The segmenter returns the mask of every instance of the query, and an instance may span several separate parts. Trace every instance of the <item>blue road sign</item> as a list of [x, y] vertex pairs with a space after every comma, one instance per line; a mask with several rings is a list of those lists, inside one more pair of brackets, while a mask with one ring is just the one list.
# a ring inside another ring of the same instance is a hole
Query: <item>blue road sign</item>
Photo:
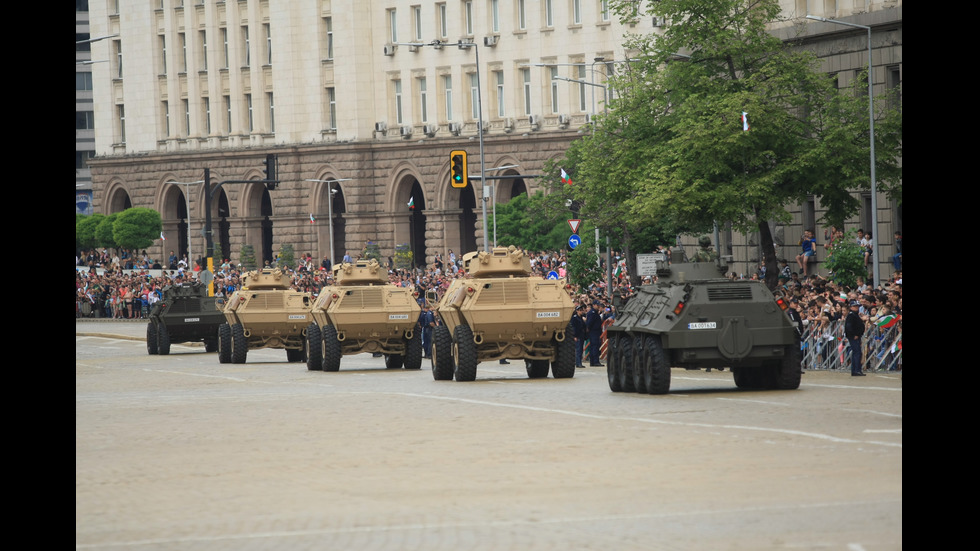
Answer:
[[556, 280], [560, 279], [559, 278], [559, 274], [555, 271], [550, 271], [547, 276], [547, 279]]
[[581, 238], [578, 235], [574, 234], [569, 237], [568, 242], [569, 247], [574, 250], [581, 242]]

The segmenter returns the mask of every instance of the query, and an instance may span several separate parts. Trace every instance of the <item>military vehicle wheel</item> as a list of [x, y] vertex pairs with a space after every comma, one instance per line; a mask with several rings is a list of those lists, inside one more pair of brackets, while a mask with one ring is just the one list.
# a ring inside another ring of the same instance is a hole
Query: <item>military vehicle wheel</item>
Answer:
[[552, 376], [557, 379], [562, 378], [572, 378], [575, 374], [575, 345], [573, 340], [574, 330], [570, 322], [564, 333], [565, 337], [561, 342], [555, 341], [556, 354], [555, 359], [551, 365]]
[[786, 346], [785, 355], [776, 375], [776, 388], [782, 390], [798, 389], [801, 381], [802, 369], [802, 354], [800, 344], [798, 341], [797, 343]]
[[286, 349], [287, 361], [291, 363], [301, 362], [305, 361], [305, 347], [302, 349]]
[[161, 323], [157, 324], [157, 342], [158, 354], [163, 355], [169, 355], [171, 346], [169, 332], [165, 324]]
[[476, 377], [477, 367], [477, 359], [476, 344], [473, 339], [472, 330], [464, 324], [456, 325], [454, 336], [454, 340], [457, 351], [457, 359], [455, 373], [455, 380], [459, 382], [464, 381], [474, 381]]
[[665, 394], [669, 392], [671, 372], [662, 343], [661, 337], [657, 335], [648, 335], [644, 342], [644, 361], [642, 368], [645, 391], [650, 394]]
[[443, 325], [437, 325], [433, 330], [432, 371], [434, 380], [452, 380], [455, 368], [452, 353], [452, 339], [447, 327]]
[[634, 392], [635, 390], [632, 373], [634, 366], [632, 365], [633, 359], [633, 339], [629, 334], [625, 334], [620, 337], [618, 358], [616, 374], [619, 380], [619, 384], [623, 392]]
[[529, 378], [533, 379], [538, 378], [546, 378], [549, 370], [549, 360], [525, 360], [527, 374]]
[[731, 369], [735, 383], [738, 388], [759, 388], [763, 386], [761, 377], [762, 367], [732, 367]]
[[321, 333], [319, 327], [316, 323], [312, 323], [308, 326], [305, 341], [307, 360], [307, 366], [309, 371], [321, 371], [323, 366], [323, 357], [322, 350], [323, 342]]
[[422, 360], [422, 347], [420, 331], [414, 331], [412, 338], [407, 341], [406, 346], [406, 352], [403, 359], [404, 360], [403, 367], [409, 370], [417, 370], [421, 368]]
[[633, 348], [632, 377], [634, 390], [639, 393], [647, 393], [646, 381], [644, 377], [644, 369], [646, 362], [646, 352], [644, 339], [644, 335], [641, 334], [634, 337], [633, 342]]
[[231, 340], [231, 327], [226, 323], [222, 323], [218, 329], [218, 355], [219, 363], [231, 363], [231, 358], [232, 347]]
[[399, 354], [390, 354], [384, 356], [385, 361], [385, 365], [387, 369], [400, 369], [403, 364], [403, 356]]
[[214, 337], [209, 337], [204, 339], [205, 352], [211, 353], [217, 351], [218, 347], [218, 340]]
[[606, 366], [608, 383], [611, 391], [616, 392], [621, 392], [622, 390], [617, 372], [619, 361], [619, 346], [620, 334], [617, 332], [609, 332]]
[[323, 336], [323, 371], [331, 372], [335, 372], [339, 371], [341, 359], [341, 349], [340, 342], [337, 337], [337, 331], [333, 326], [329, 324], [321, 328]]
[[239, 322], [231, 326], [231, 338], [232, 344], [231, 359], [232, 363], [239, 364], [246, 364], [248, 348], [248, 343], [244, 333], [243, 327]]
[[149, 355], [154, 355], [158, 354], [157, 328], [155, 322], [151, 321], [147, 323], [146, 336], [147, 351]]

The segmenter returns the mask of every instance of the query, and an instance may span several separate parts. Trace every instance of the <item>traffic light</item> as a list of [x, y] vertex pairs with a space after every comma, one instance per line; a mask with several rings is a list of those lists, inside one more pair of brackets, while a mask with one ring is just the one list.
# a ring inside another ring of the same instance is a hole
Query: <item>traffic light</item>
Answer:
[[262, 162], [265, 166], [264, 170], [265, 174], [266, 186], [269, 190], [275, 189], [278, 184], [276, 165], [277, 165], [277, 156], [274, 154], [267, 154], [266, 159]]
[[467, 160], [467, 153], [463, 150], [455, 150], [450, 152], [451, 170], [451, 185], [455, 188], [466, 188], [468, 183]]

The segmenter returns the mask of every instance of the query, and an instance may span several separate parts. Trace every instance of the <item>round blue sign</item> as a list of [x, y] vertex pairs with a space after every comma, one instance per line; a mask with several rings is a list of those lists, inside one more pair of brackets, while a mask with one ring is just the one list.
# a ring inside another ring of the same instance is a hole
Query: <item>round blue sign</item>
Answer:
[[574, 234], [569, 237], [568, 242], [569, 247], [574, 250], [581, 242], [581, 238], [578, 235]]
[[547, 276], [547, 279], [555, 280], [559, 279], [559, 274], [555, 271], [550, 271]]

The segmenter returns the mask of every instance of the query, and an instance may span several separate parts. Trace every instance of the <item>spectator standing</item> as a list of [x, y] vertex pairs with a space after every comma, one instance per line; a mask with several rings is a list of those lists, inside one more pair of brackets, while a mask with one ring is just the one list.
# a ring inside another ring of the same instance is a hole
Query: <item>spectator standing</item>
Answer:
[[604, 367], [600, 362], [601, 332], [602, 334], [602, 318], [600, 312], [600, 302], [594, 301], [586, 319], [586, 326], [588, 331], [590, 344], [589, 348], [590, 360], [590, 367]]
[[425, 303], [423, 306], [423, 310], [420, 316], [421, 334], [423, 354], [423, 358], [427, 359], [431, 359], [432, 339], [433, 329], [436, 323], [434, 315], [429, 304]]
[[582, 359], [584, 341], [586, 337], [586, 324], [583, 315], [584, 307], [581, 305], [576, 305], [572, 317], [571, 323], [573, 331], [573, 336], [575, 344], [575, 364], [577, 368], [583, 368]]
[[865, 325], [858, 312], [860, 305], [859, 301], [850, 301], [850, 311], [845, 319], [844, 328], [844, 333], [851, 351], [851, 376], [864, 376], [862, 369], [862, 339], [865, 329]]
[[892, 256], [893, 264], [894, 268], [896, 272], [902, 270], [902, 235], [900, 231], [896, 231], [894, 234], [895, 245], [896, 253]]

